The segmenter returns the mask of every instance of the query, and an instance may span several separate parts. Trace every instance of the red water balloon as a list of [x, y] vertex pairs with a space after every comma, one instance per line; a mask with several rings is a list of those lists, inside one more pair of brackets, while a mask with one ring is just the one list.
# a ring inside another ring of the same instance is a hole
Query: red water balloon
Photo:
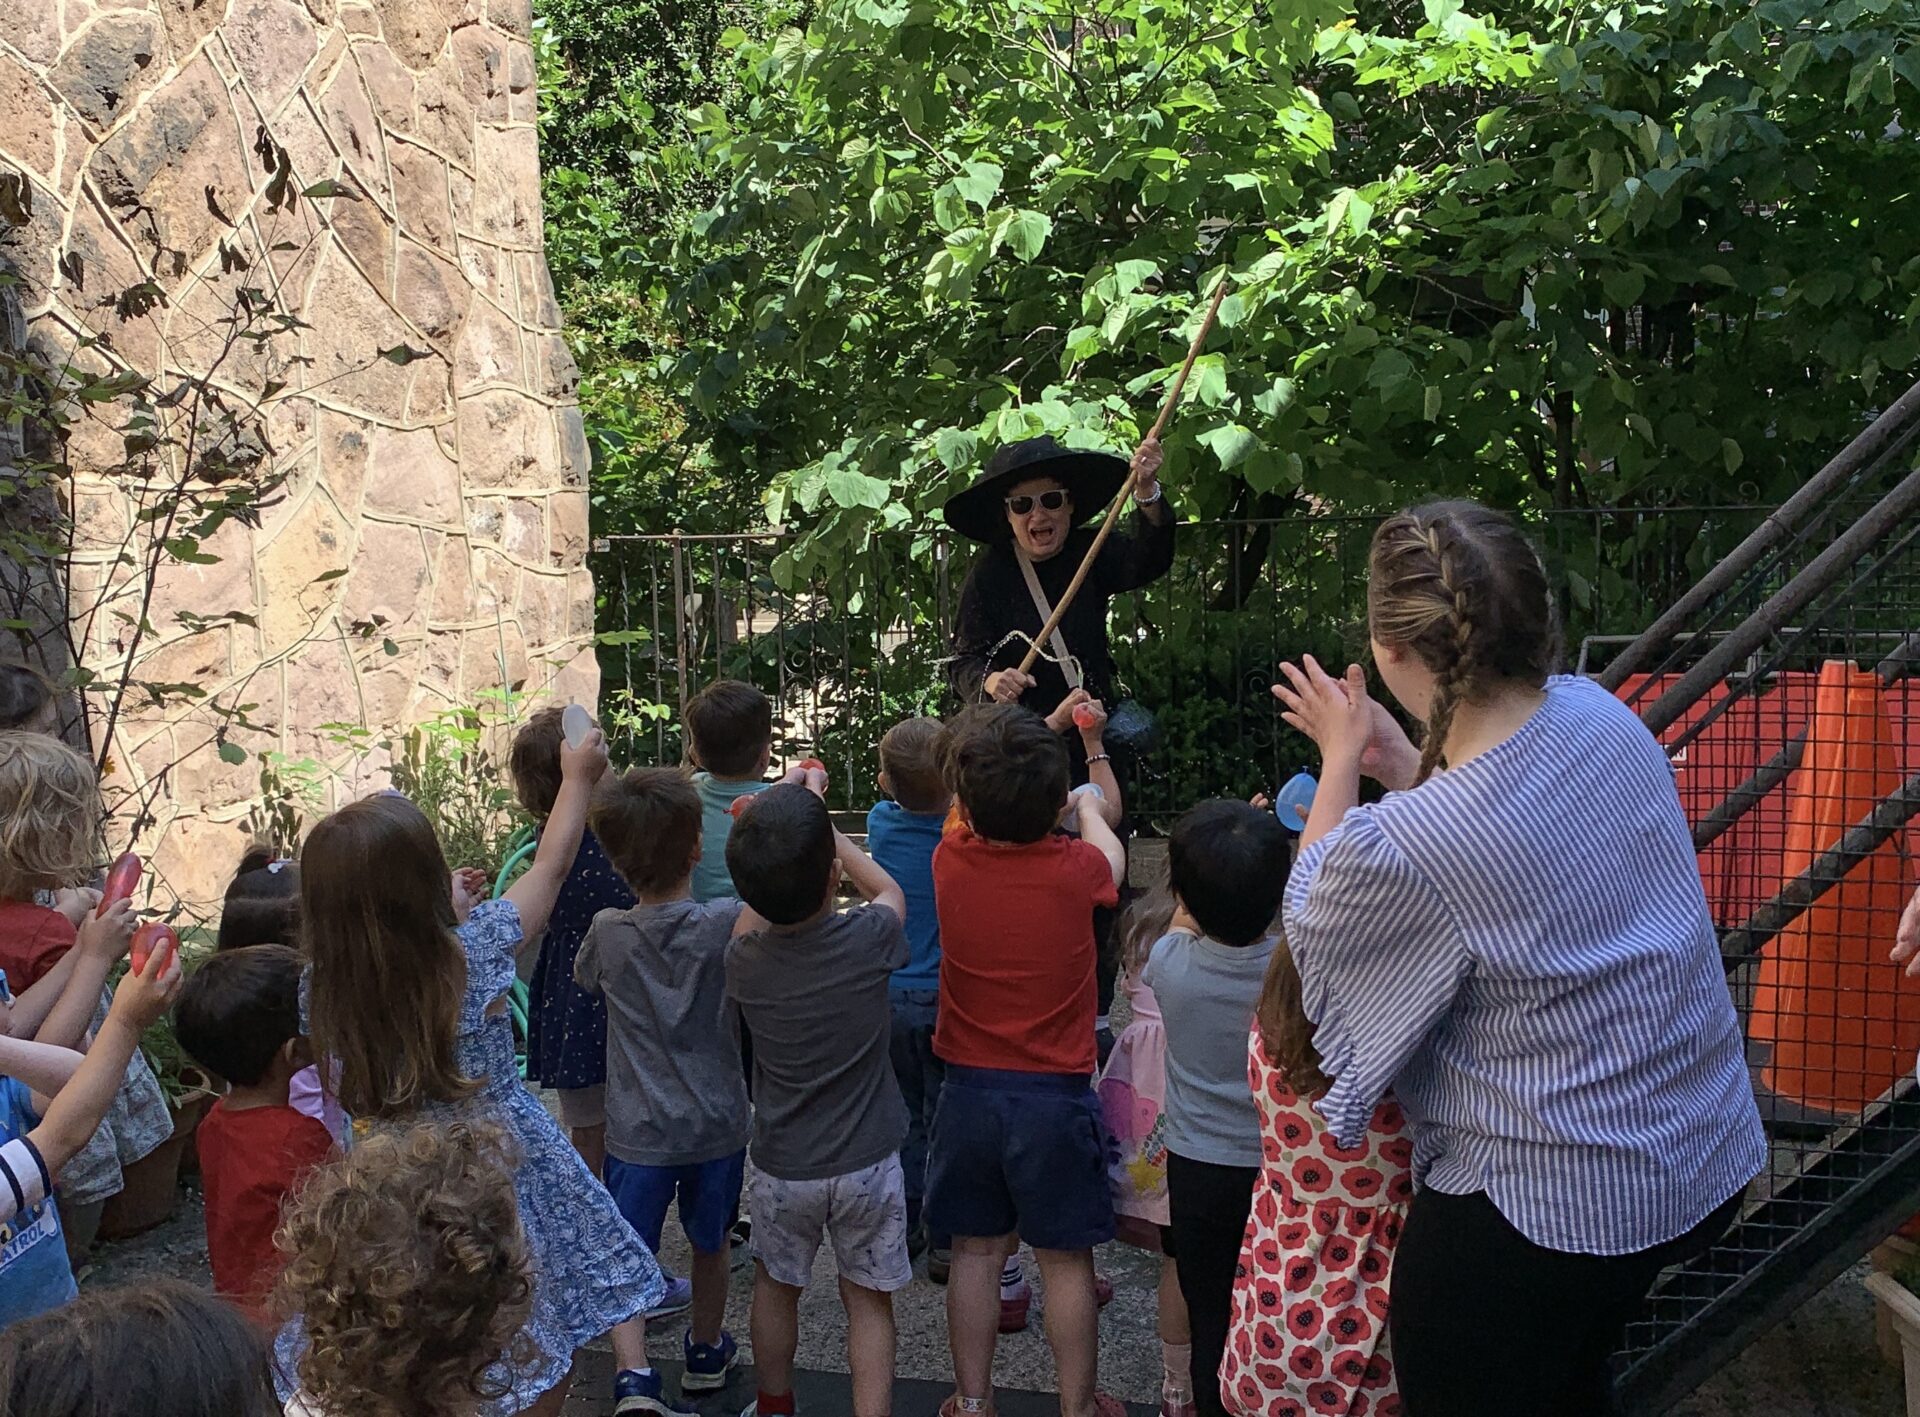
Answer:
[[167, 950], [177, 953], [179, 946], [178, 936], [171, 926], [159, 921], [146, 921], [136, 928], [131, 942], [130, 957], [131, 966], [135, 973], [143, 972], [150, 958], [154, 953]]
[[114, 902], [130, 898], [138, 884], [142, 873], [142, 860], [136, 853], [126, 852], [116, 858], [109, 868], [96, 914], [102, 916]]

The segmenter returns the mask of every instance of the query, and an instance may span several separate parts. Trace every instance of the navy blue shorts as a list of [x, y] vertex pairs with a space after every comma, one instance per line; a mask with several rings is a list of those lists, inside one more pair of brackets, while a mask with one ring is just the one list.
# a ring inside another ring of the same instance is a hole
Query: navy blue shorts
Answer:
[[1112, 1240], [1115, 1226], [1099, 1105], [1086, 1077], [948, 1066], [935, 1115], [930, 1145], [924, 1219], [934, 1233], [981, 1238], [1015, 1234], [1036, 1249], [1078, 1251]]
[[745, 1149], [709, 1162], [677, 1166], [651, 1166], [628, 1163], [608, 1155], [605, 1164], [605, 1183], [620, 1212], [652, 1253], [658, 1253], [667, 1210], [677, 1199], [681, 1224], [694, 1251], [710, 1255], [724, 1250], [743, 1184]]

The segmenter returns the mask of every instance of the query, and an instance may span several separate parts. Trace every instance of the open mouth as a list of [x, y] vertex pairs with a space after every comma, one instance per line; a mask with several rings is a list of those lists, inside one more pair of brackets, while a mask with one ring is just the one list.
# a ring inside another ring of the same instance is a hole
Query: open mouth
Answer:
[[1032, 528], [1029, 533], [1030, 538], [1035, 545], [1039, 547], [1049, 546], [1057, 537], [1056, 529], [1050, 526]]

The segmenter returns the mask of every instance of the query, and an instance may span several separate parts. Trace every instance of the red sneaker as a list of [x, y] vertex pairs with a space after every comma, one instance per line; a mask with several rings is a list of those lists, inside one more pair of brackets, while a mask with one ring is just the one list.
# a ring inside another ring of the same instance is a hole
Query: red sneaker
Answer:
[[1096, 1391], [1093, 1405], [1094, 1417], [1128, 1417], [1126, 1405], [1111, 1395], [1104, 1392]]
[[1103, 1309], [1111, 1303], [1115, 1294], [1114, 1286], [1108, 1277], [1096, 1271], [1094, 1279], [1095, 1293], [1098, 1307]]
[[[948, 1397], [943, 1403], [939, 1410], [939, 1417], [971, 1417], [971, 1415], [960, 1413], [958, 1405], [959, 1399], [957, 1394]], [[994, 1417], [994, 1405], [989, 1397], [985, 1410], [985, 1417]]]

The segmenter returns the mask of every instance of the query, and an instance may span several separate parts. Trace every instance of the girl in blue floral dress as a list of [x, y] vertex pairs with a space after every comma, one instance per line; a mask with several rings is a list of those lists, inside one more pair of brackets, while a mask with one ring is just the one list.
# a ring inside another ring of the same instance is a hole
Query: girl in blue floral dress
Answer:
[[[338, 811], [315, 827], [302, 853], [300, 919], [310, 964], [306, 1005], [314, 1054], [334, 1061], [337, 1096], [357, 1131], [425, 1119], [477, 1117], [506, 1126], [521, 1152], [514, 1186], [536, 1273], [532, 1315], [489, 1378], [496, 1398], [479, 1409], [486, 1417], [559, 1412], [576, 1349], [609, 1332], [617, 1359], [616, 1414], [673, 1414], [693, 1411], [666, 1399], [646, 1356], [644, 1314], [664, 1293], [660, 1269], [547, 1111], [519, 1080], [506, 1004], [520, 950], [540, 938], [581, 841], [590, 789], [607, 768], [604, 741], [596, 730], [578, 749], [562, 749], [563, 781], [533, 863], [502, 899], [477, 906], [463, 925], [456, 922], [443, 852], [431, 825], [413, 804], [395, 793], [377, 794]], [[298, 1389], [304, 1341], [296, 1323], [280, 1334], [276, 1366], [283, 1397]]]

